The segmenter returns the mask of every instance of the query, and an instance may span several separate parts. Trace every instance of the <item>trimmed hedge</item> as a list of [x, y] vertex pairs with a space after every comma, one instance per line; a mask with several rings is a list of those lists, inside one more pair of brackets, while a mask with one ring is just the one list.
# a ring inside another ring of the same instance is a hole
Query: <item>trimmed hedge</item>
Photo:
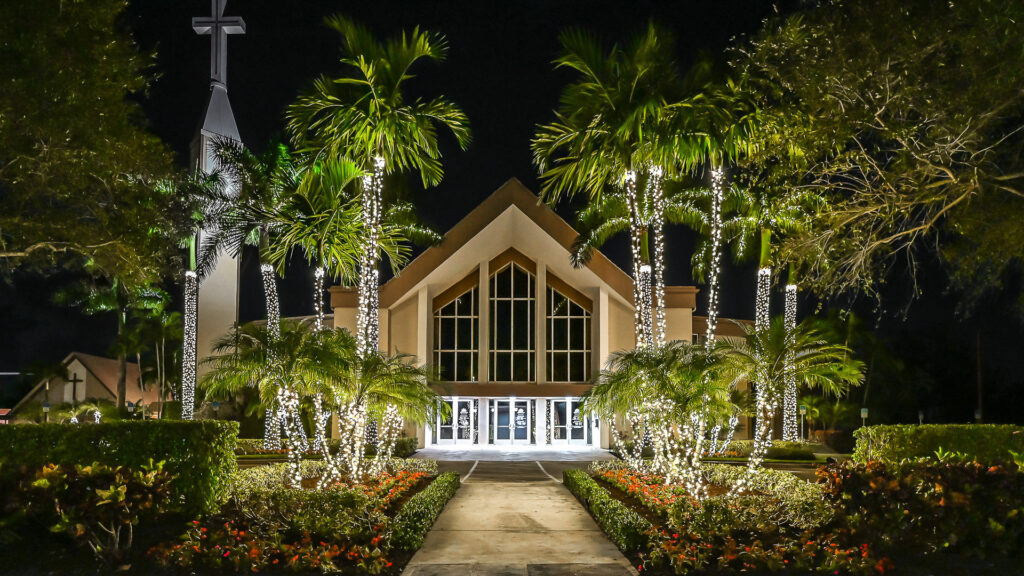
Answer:
[[[816, 460], [814, 449], [819, 446], [803, 442], [795, 442], [774, 440], [765, 455], [765, 459], [790, 460]], [[733, 440], [725, 449], [725, 453], [736, 453], [743, 457], [748, 457], [753, 450], [753, 440]]]
[[[264, 440], [259, 438], [238, 438], [235, 451], [239, 455], [268, 455], [275, 456], [279, 455], [284, 456], [285, 451], [268, 452], [264, 450], [263, 446]], [[395, 445], [392, 456], [395, 458], [406, 458], [416, 452], [418, 448], [418, 439], [414, 437], [403, 437], [396, 439]], [[327, 443], [330, 449], [337, 450], [341, 442], [336, 439], [327, 439]], [[366, 456], [372, 456], [376, 454], [376, 450], [374, 446], [366, 446]]]
[[968, 424], [927, 424], [923, 425], [877, 425], [863, 427], [855, 431], [856, 445], [853, 457], [857, 462], [866, 462], [870, 460], [898, 463], [906, 459], [933, 458], [938, 450], [961, 453], [982, 463], [1013, 462], [1011, 451], [1024, 454], [1024, 427], [1012, 425]]
[[447, 503], [454, 495], [460, 486], [460, 476], [454, 472], [447, 472], [438, 476], [431, 484], [408, 500], [394, 517], [391, 543], [394, 548], [407, 551], [413, 551], [420, 548], [426, 535]]
[[589, 511], [603, 531], [623, 552], [630, 553], [644, 551], [647, 547], [649, 540], [648, 534], [653, 528], [648, 520], [613, 497], [585, 471], [576, 469], [563, 471], [563, 483]]
[[43, 424], [27, 424], [0, 426], [0, 474], [41, 467], [50, 463], [67, 465], [100, 463], [111, 466], [119, 465], [135, 468], [153, 461], [165, 461], [164, 470], [174, 477], [171, 483], [172, 502], [176, 508], [190, 515], [202, 515], [217, 511], [227, 496], [237, 468], [234, 452], [238, 422], [206, 421], [122, 421], [87, 425]]

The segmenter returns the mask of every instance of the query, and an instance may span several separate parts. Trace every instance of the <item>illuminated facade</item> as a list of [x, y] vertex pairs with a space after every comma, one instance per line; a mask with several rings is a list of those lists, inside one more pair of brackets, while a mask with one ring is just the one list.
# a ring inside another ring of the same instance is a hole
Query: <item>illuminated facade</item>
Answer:
[[[380, 349], [411, 354], [430, 363], [441, 376], [435, 387], [452, 409], [452, 418], [406, 427], [406, 434], [419, 438], [421, 446], [587, 446], [608, 448], [611, 430], [605, 422], [581, 411], [579, 399], [612, 352], [635, 347], [632, 279], [598, 251], [584, 268], [572, 268], [568, 253], [577, 232], [517, 180], [511, 179], [448, 231], [442, 244], [428, 249], [380, 289], [379, 318]], [[665, 293], [667, 340], [692, 339], [695, 329], [703, 334], [706, 322], [693, 314], [698, 289], [688, 286], [668, 286]], [[335, 327], [356, 331], [358, 298], [355, 288], [333, 287], [330, 294]]]

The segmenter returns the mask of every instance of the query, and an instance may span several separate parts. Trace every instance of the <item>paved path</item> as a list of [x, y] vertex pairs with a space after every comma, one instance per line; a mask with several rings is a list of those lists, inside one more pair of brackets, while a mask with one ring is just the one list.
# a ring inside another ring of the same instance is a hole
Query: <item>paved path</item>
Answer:
[[558, 462], [533, 460], [513, 461], [458, 460], [438, 462], [441, 468], [455, 470], [462, 474], [463, 484], [437, 520], [421, 548], [411, 560], [403, 574], [407, 576], [445, 576], [452, 574], [476, 576], [623, 576], [636, 574], [629, 562], [607, 538], [582, 506], [560, 482], [562, 469], [583, 466], [582, 462], [562, 461]]

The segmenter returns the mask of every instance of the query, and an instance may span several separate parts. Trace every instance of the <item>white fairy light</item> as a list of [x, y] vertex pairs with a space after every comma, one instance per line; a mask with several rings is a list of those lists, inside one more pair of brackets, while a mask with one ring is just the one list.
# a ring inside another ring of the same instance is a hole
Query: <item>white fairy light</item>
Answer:
[[785, 388], [783, 402], [783, 441], [799, 441], [798, 435], [797, 408], [797, 384], [794, 372], [794, 362], [792, 346], [795, 340], [795, 333], [797, 317], [797, 284], [787, 284], [785, 288], [785, 305], [784, 318], [787, 336], [788, 349], [785, 360]]
[[313, 298], [315, 315], [314, 328], [317, 331], [323, 330], [325, 326], [325, 316], [323, 306], [323, 295], [325, 276], [325, 269], [321, 266], [317, 266], [314, 271], [314, 279]]
[[722, 230], [721, 207], [723, 192], [722, 186], [724, 174], [722, 168], [714, 168], [711, 173], [712, 183], [711, 212], [709, 216], [710, 224], [710, 237], [711, 245], [708, 266], [708, 305], [706, 342], [709, 349], [714, 346], [716, 336], [718, 313], [719, 286]]
[[94, 423], [96, 424], [100, 424], [101, 418], [101, 412], [97, 410], [96, 409], [93, 413], [94, 419]]
[[771, 269], [767, 267], [757, 269], [757, 287], [756, 298], [755, 321], [755, 330], [760, 331], [767, 329], [770, 321], [769, 314], [769, 302], [771, 275]]
[[379, 305], [379, 278], [378, 263], [382, 210], [382, 193], [385, 162], [382, 157], [375, 157], [373, 171], [363, 178], [363, 196], [361, 216], [365, 230], [364, 242], [360, 258], [359, 281], [359, 300], [357, 312], [357, 351], [362, 358], [368, 351], [377, 349], [379, 338], [379, 322], [377, 316]]
[[198, 289], [198, 278], [196, 272], [190, 270], [185, 272], [184, 300], [184, 327], [183, 331], [182, 372], [181, 416], [183, 420], [192, 420], [194, 415], [194, 400], [196, 377], [197, 331]]
[[[261, 263], [260, 267], [262, 280], [265, 292], [267, 309], [267, 328], [271, 341], [277, 341], [280, 337], [280, 309], [276, 283], [276, 274], [272, 265], [268, 263]], [[268, 408], [265, 412], [264, 450], [279, 450], [281, 446], [281, 420], [277, 410], [281, 404], [279, 398], [277, 407]]]
[[73, 415], [70, 419], [70, 421], [68, 421], [72, 424], [79, 424], [79, 421], [76, 416]]
[[652, 315], [653, 341], [659, 346], [665, 345], [666, 339], [666, 331], [664, 275], [664, 252], [665, 248], [664, 235], [664, 216], [665, 206], [662, 182], [663, 170], [658, 166], [650, 166], [647, 184], [648, 195], [651, 199], [652, 211], [651, 234], [653, 238], [654, 250], [653, 281], [653, 310]]
[[637, 347], [647, 347], [654, 344], [651, 320], [651, 267], [643, 263], [642, 236], [643, 232], [638, 203], [636, 184], [637, 176], [636, 171], [630, 170], [625, 173], [623, 182], [630, 212], [630, 239], [631, 251], [634, 267], [635, 334]]

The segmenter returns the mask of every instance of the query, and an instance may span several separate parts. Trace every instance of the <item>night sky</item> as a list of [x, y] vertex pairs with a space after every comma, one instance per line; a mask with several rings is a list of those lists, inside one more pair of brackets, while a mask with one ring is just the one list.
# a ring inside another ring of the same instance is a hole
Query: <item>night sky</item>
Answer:
[[[582, 27], [610, 41], [627, 38], [653, 19], [676, 34], [678, 62], [683, 70], [701, 50], [716, 55], [734, 39], [757, 31], [763, 19], [775, 13], [773, 3], [754, 0], [678, 0], [669, 2], [576, 0], [349, 2], [330, 0], [237, 0], [228, 3], [226, 14], [243, 16], [248, 27], [245, 35], [228, 38], [228, 89], [243, 143], [259, 151], [274, 139], [283, 139], [283, 110], [318, 74], [338, 72], [338, 34], [322, 25], [323, 16], [341, 12], [386, 35], [417, 25], [447, 35], [450, 47], [447, 62], [418, 68], [419, 77], [409, 84], [412, 96], [443, 94], [463, 107], [471, 122], [474, 140], [468, 152], [459, 151], [450, 138], [443, 139], [445, 178], [438, 187], [422, 191], [416, 178], [409, 178], [410, 195], [423, 221], [443, 233], [504, 182], [514, 176], [536, 192], [537, 180], [528, 145], [537, 123], [549, 121], [561, 90], [573, 75], [554, 71], [550, 62], [558, 52], [557, 34], [568, 27]], [[943, 294], [941, 274], [933, 271], [925, 280], [925, 298], [912, 307], [906, 322], [892, 310], [906, 299], [895, 282], [893, 305], [877, 316], [881, 333], [893, 340], [893, 350], [926, 372], [929, 385], [917, 391], [922, 405], [933, 404], [936, 418], [968, 420], [973, 410], [975, 329], [982, 326], [985, 345], [985, 370], [994, 388], [985, 398], [996, 419], [1020, 418], [1001, 406], [1021, 401], [1020, 327], [1000, 315], [998, 301], [978, 319], [963, 323], [951, 316], [952, 298]], [[157, 51], [156, 81], [142, 104], [154, 132], [164, 140], [184, 167], [208, 92], [209, 40], [192, 32], [190, 17], [209, 15], [208, 0], [134, 0], [125, 19], [143, 49]], [[58, 279], [43, 280], [16, 274], [15, 285], [0, 285], [0, 372], [23, 370], [33, 361], [57, 361], [73, 349], [103, 354], [113, 330], [113, 318], [86, 318], [48, 303]], [[754, 268], [727, 266], [723, 276], [722, 315], [729, 317], [753, 317]], [[310, 314], [310, 278], [301, 262], [293, 264], [281, 284], [282, 312], [287, 315]], [[685, 229], [669, 228], [667, 248], [668, 284], [689, 284], [692, 237]], [[243, 260], [242, 321], [261, 317], [264, 312], [256, 259], [249, 253]], [[627, 244], [623, 238], [604, 251], [625, 270], [629, 269]], [[572, 207], [566, 203], [557, 209], [571, 222]], [[869, 316], [874, 312], [868, 303], [858, 304]], [[704, 300], [699, 298], [697, 314], [705, 313]], [[781, 312], [781, 296], [772, 303]], [[938, 403], [935, 394], [951, 395]]]

